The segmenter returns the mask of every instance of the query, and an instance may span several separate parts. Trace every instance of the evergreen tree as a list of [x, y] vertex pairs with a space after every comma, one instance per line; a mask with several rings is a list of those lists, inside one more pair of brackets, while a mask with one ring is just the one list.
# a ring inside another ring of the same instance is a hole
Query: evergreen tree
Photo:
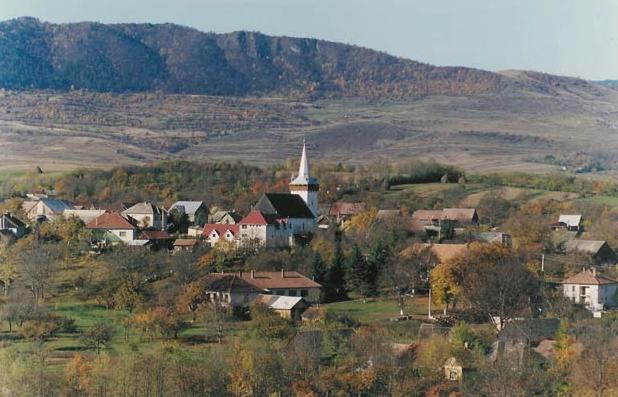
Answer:
[[325, 299], [327, 302], [338, 301], [347, 299], [347, 293], [345, 284], [346, 282], [346, 275], [343, 252], [341, 246], [341, 234], [338, 230], [335, 235], [335, 243], [333, 257], [333, 262], [328, 270], [326, 287], [325, 292]]
[[310, 277], [316, 282], [322, 284], [326, 281], [328, 271], [326, 265], [321, 256], [319, 252], [315, 252], [314, 257], [310, 265]]

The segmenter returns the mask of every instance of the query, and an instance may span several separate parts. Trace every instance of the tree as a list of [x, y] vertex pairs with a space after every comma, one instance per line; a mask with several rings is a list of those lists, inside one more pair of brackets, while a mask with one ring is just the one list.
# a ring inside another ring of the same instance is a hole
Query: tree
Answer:
[[10, 257], [8, 250], [6, 246], [0, 246], [0, 282], [2, 282], [4, 290], [4, 295], [8, 296], [10, 286], [15, 278], [16, 274], [16, 266], [14, 262]]
[[441, 263], [431, 270], [430, 277], [432, 300], [436, 302], [444, 305], [444, 312], [446, 313], [450, 304], [454, 306], [461, 290], [459, 285], [455, 277], [453, 266], [447, 263]]
[[18, 272], [23, 278], [26, 284], [26, 288], [31, 292], [35, 307], [43, 299], [52, 274], [56, 268], [56, 262], [58, 257], [56, 246], [49, 244], [45, 244], [29, 239], [25, 239], [17, 243], [13, 250]]
[[177, 208], [173, 208], [169, 213], [169, 226], [168, 228], [171, 233], [178, 233], [183, 234], [187, 233], [188, 228], [190, 225], [189, 217], [185, 212]]
[[569, 379], [570, 386], [573, 390], [574, 395], [586, 395], [591, 392], [598, 397], [604, 397], [609, 390], [618, 388], [618, 379], [615, 375], [618, 371], [618, 321], [614, 318], [606, 318], [598, 322], [587, 322], [583, 323], [575, 329], [577, 340], [582, 345], [583, 349], [579, 355], [573, 359]]
[[253, 325], [252, 330], [261, 337], [272, 339], [283, 339], [291, 336], [295, 333], [295, 329], [293, 325], [290, 321], [283, 318], [274, 312], [266, 306], [262, 304], [255, 304], [251, 306], [251, 317]]
[[106, 321], [99, 321], [91, 327], [84, 332], [81, 338], [82, 343], [87, 347], [96, 349], [97, 356], [100, 356], [101, 349], [111, 341], [115, 333], [114, 327]]
[[458, 282], [462, 296], [471, 306], [473, 311], [493, 318], [498, 317], [500, 329], [509, 320], [526, 308], [536, 311], [533, 306], [539, 293], [539, 282], [523, 261], [517, 256], [516, 252], [499, 244], [471, 244], [468, 255], [456, 259], [453, 264], [455, 277]]
[[312, 262], [310, 263], [309, 274], [310, 278], [316, 282], [322, 284], [325, 282], [327, 276], [328, 270], [324, 261], [320, 253], [315, 251]]
[[345, 269], [343, 252], [341, 246], [341, 235], [338, 231], [335, 236], [335, 244], [332, 263], [326, 275], [325, 292], [325, 301], [330, 302], [345, 300], [347, 297], [347, 293], [345, 283]]
[[416, 289], [423, 283], [430, 265], [433, 261], [433, 256], [429, 249], [423, 249], [408, 255], [400, 255], [390, 260], [382, 270], [380, 277], [382, 287], [394, 295], [398, 301], [400, 315], [404, 315], [405, 294], [413, 294]]

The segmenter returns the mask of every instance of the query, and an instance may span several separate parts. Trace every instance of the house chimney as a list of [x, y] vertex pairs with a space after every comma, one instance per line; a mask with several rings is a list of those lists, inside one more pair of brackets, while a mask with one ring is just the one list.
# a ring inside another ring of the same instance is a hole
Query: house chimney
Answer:
[[591, 268], [592, 272], [592, 275], [595, 276], [596, 276], [596, 268], [594, 267]]
[[251, 270], [251, 279], [254, 279], [255, 277], [255, 271], [253, 270]]
[[285, 278], [285, 270], [283, 269], [281, 269], [281, 277], [284, 278]]

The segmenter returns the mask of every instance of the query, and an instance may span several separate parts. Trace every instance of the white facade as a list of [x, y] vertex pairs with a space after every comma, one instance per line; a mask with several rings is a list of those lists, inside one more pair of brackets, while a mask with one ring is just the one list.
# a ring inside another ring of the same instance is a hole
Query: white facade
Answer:
[[614, 283], [610, 284], [591, 285], [577, 284], [569, 284], [565, 283], [563, 286], [563, 292], [565, 297], [576, 303], [585, 305], [590, 310], [594, 312], [603, 311], [605, 308], [616, 307], [616, 299], [615, 295], [618, 288], [618, 284]]
[[268, 224], [264, 225], [250, 224], [242, 224], [240, 227], [240, 244], [247, 247], [253, 243], [270, 248], [285, 247], [292, 246], [294, 241], [293, 236], [292, 229], [284, 225], [276, 225]]

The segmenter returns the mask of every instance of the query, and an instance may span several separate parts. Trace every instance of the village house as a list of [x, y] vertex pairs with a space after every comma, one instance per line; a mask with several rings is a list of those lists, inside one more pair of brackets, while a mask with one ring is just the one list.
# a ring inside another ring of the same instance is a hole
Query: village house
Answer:
[[191, 252], [196, 248], [198, 244], [198, 240], [194, 239], [176, 239], [173, 244], [173, 251], [176, 252], [180, 252], [184, 251]]
[[242, 219], [241, 215], [234, 211], [228, 211], [220, 210], [216, 211], [208, 217], [208, 224], [236, 224]]
[[248, 306], [256, 299], [258, 295], [265, 291], [247, 282], [236, 274], [230, 273], [213, 273], [206, 276], [202, 279], [203, 287], [206, 297], [209, 302], [228, 307], [239, 307]]
[[208, 221], [208, 209], [206, 205], [203, 201], [177, 201], [171, 205], [168, 212], [176, 210], [183, 214], [187, 215], [189, 221], [194, 225], [200, 226], [204, 226]]
[[594, 313], [601, 312], [606, 309], [618, 306], [616, 298], [616, 292], [618, 288], [618, 282], [597, 273], [595, 267], [589, 269], [585, 269], [581, 272], [573, 276], [568, 278], [562, 282], [564, 296], [575, 303], [585, 305], [587, 309]]
[[237, 245], [240, 238], [239, 233], [240, 225], [234, 224], [208, 224], [204, 226], [202, 235], [205, 241], [212, 247], [213, 247], [219, 243], [219, 241], [225, 241], [231, 244]]
[[403, 211], [399, 209], [380, 209], [379, 211], [378, 209], [376, 216], [376, 220], [383, 221], [387, 221], [399, 218], [406, 218], [406, 213]]
[[49, 221], [53, 221], [58, 218], [63, 216], [64, 209], [73, 209], [72, 205], [66, 201], [62, 200], [46, 198], [41, 198], [41, 199], [29, 201], [24, 201], [22, 205], [22, 209], [29, 220], [38, 222]]
[[129, 217], [135, 220], [138, 226], [143, 229], [166, 230], [167, 226], [167, 215], [164, 210], [149, 202], [142, 202], [136, 204], [125, 210], [121, 214], [125, 217]]
[[269, 294], [276, 295], [297, 297], [301, 297], [310, 303], [319, 302], [320, 298], [321, 285], [307, 277], [295, 271], [260, 271], [240, 272], [239, 276], [245, 281]]
[[558, 221], [551, 225], [552, 230], [564, 230], [574, 232], [582, 232], [582, 215], [570, 215], [560, 214]]
[[27, 231], [27, 224], [22, 221], [18, 218], [12, 214], [8, 212], [0, 215], [0, 231], [9, 232], [15, 239], [19, 239], [25, 235]]
[[597, 264], [614, 264], [617, 259], [614, 250], [608, 245], [606, 241], [572, 239], [565, 242], [563, 246], [564, 251], [568, 254], [578, 254], [588, 256]]
[[488, 243], [497, 243], [505, 247], [512, 247], [512, 238], [510, 234], [502, 232], [496, 231], [490, 231], [488, 232], [473, 232], [469, 234], [470, 241], [474, 241]]
[[68, 219], [72, 217], [78, 218], [86, 225], [99, 216], [107, 212], [107, 210], [99, 209], [64, 209], [63, 214], [64, 218]]
[[360, 202], [349, 202], [339, 201], [332, 204], [329, 210], [328, 215], [334, 219], [335, 219], [337, 223], [341, 224], [349, 220], [353, 216], [361, 212], [366, 210], [367, 206], [366, 203]]
[[296, 296], [297, 297], [263, 294], [258, 295], [253, 304], [260, 304], [266, 306], [274, 312], [282, 317], [296, 322], [300, 320], [302, 314], [309, 306], [309, 305], [304, 298]]
[[142, 240], [149, 241], [152, 248], [156, 250], [161, 249], [171, 249], [172, 236], [168, 232], [164, 230], [144, 230], [138, 233], [137, 240]]
[[400, 254], [403, 257], [409, 257], [426, 251], [435, 257], [436, 265], [444, 263], [449, 263], [460, 257], [465, 256], [469, 250], [469, 244], [442, 244], [420, 243], [415, 243], [403, 250]]
[[410, 229], [414, 232], [425, 232], [429, 234], [437, 234], [446, 226], [456, 231], [463, 228], [477, 224], [479, 220], [477, 211], [473, 208], [447, 208], [440, 210], [418, 210], [413, 213], [410, 219]]
[[530, 363], [543, 364], [551, 354], [555, 336], [560, 326], [560, 319], [556, 318], [533, 318], [529, 319], [518, 319], [508, 322], [498, 334], [498, 339], [494, 344], [490, 359], [495, 361], [501, 358], [508, 360], [511, 364], [513, 369], [519, 368], [523, 365], [529, 365]]
[[93, 220], [85, 226], [85, 228], [92, 231], [93, 240], [106, 245], [121, 242], [126, 243], [137, 239], [137, 227], [134, 225], [127, 219], [118, 213], [104, 213]]

